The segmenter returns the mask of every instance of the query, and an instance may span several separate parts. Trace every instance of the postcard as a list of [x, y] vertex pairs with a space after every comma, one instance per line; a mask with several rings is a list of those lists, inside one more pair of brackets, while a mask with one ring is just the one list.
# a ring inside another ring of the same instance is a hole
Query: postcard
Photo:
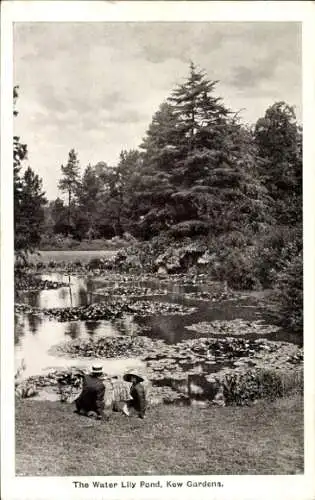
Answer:
[[160, 2], [14, 1], [2, 3], [1, 218], [1, 389], [2, 498], [6, 500], [87, 499], [173, 499], [177, 498], [311, 500], [315, 493], [311, 478], [314, 467], [314, 163], [314, 2]]

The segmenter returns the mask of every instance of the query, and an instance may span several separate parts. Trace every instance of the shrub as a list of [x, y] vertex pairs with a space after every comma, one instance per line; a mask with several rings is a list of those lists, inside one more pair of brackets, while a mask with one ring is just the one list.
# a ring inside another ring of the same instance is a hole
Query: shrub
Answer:
[[79, 268], [83, 267], [83, 264], [80, 259], [76, 259], [73, 264], [75, 266], [73, 267]]
[[82, 386], [82, 380], [81, 373], [70, 373], [65, 374], [61, 375], [58, 379], [57, 389], [57, 393], [59, 397], [60, 402], [69, 402]]
[[216, 241], [214, 241], [215, 246], [222, 249], [228, 249], [237, 247], [238, 248], [245, 248], [248, 244], [248, 240], [245, 235], [242, 232], [238, 231], [232, 231], [228, 233], [225, 233], [222, 235], [218, 237]]
[[91, 259], [90, 260], [87, 265], [87, 268], [91, 270], [100, 269], [101, 269], [104, 267], [104, 263], [103, 259], [96, 257], [95, 257]]
[[247, 247], [246, 250], [233, 249], [229, 249], [226, 254], [218, 257], [218, 261], [214, 263], [211, 272], [213, 279], [220, 281], [226, 281], [229, 286], [235, 289], [256, 289], [260, 287], [260, 283], [255, 274], [255, 269], [254, 260], [251, 247]]
[[278, 274], [276, 282], [276, 296], [279, 306], [279, 320], [282, 325], [290, 328], [294, 331], [299, 332], [303, 332], [303, 264], [302, 251], [292, 261], [288, 263], [286, 267], [282, 272]]
[[277, 274], [286, 268], [289, 262], [301, 252], [302, 248], [302, 236], [301, 229], [284, 226], [278, 226], [262, 234], [256, 243], [256, 275], [264, 287], [274, 285]]
[[170, 234], [175, 237], [183, 237], [201, 235], [205, 235], [209, 233], [209, 224], [199, 220], [188, 220], [190, 221], [185, 221], [177, 224], [173, 226], [170, 230]]
[[22, 373], [26, 370], [26, 367], [25, 363], [23, 358], [18, 369], [16, 370], [15, 375], [15, 395], [23, 399], [35, 396], [38, 392], [35, 384], [23, 379], [22, 377]]
[[66, 236], [59, 234], [51, 234], [45, 235], [45, 234], [41, 237], [40, 250], [54, 250], [61, 249], [65, 250], [70, 249], [74, 249], [78, 245], [78, 241], [74, 239], [70, 236]]
[[293, 372], [262, 369], [241, 373], [226, 375], [223, 384], [223, 392], [226, 405], [246, 405], [251, 403], [258, 399], [269, 399], [271, 400], [291, 394], [293, 392], [303, 393], [303, 370], [293, 370]]

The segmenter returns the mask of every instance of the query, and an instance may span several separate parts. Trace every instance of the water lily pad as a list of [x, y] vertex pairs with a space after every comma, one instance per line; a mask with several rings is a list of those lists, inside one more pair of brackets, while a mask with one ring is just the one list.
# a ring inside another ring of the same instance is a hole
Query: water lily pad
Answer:
[[279, 331], [280, 327], [273, 325], [269, 325], [260, 320], [252, 321], [246, 321], [242, 319], [236, 319], [228, 321], [226, 320], [207, 322], [202, 322], [185, 327], [186, 329], [203, 334], [216, 335], [223, 335], [244, 336], [249, 334], [266, 335]]
[[44, 290], [50, 290], [58, 288], [68, 286], [62, 282], [58, 282], [50, 280], [44, 280], [39, 277], [27, 272], [15, 272], [15, 290], [31, 291]]

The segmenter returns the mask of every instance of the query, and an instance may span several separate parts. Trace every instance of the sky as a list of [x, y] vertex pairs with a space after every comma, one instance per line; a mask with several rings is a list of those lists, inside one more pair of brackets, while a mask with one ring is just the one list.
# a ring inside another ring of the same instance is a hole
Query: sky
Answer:
[[297, 119], [301, 120], [301, 32], [299, 23], [277, 22], [183, 23], [128, 23], [124, 22], [108, 23], [41, 23], [14, 23], [14, 84], [21, 88], [17, 106], [19, 114], [15, 121], [15, 131], [28, 146], [29, 153], [27, 162], [43, 179], [43, 186], [48, 199], [55, 199], [59, 194], [57, 186], [61, 174], [60, 167], [67, 162], [68, 153], [73, 147], [77, 152], [82, 172], [89, 163], [93, 165], [100, 161], [113, 165], [117, 163], [120, 151], [138, 147], [158, 107], [170, 94], [173, 88], [187, 78], [191, 59], [212, 80], [219, 80], [215, 92], [234, 111], [242, 110], [240, 115], [245, 123], [253, 124], [276, 101], [285, 101], [296, 108]]

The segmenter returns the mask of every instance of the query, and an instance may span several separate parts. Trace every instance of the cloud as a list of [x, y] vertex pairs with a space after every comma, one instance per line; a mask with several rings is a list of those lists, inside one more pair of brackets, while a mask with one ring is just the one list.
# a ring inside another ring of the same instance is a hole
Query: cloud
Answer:
[[66, 160], [69, 150], [74, 146], [78, 151], [82, 167], [90, 162], [105, 161], [110, 164], [117, 161], [120, 150], [137, 147], [141, 142], [154, 113], [176, 85], [183, 82], [188, 73], [191, 59], [208, 74], [209, 79], [219, 80], [216, 91], [233, 111], [244, 107], [243, 118], [252, 123], [276, 100], [284, 100], [301, 108], [301, 81], [300, 28], [298, 23], [184, 23], [16, 23], [14, 30], [14, 80], [20, 86], [19, 115], [15, 122], [16, 131], [28, 145], [31, 165], [44, 179], [44, 185], [50, 198], [56, 196], [60, 164]]
[[272, 61], [267, 60], [256, 65], [257, 66], [250, 67], [242, 65], [234, 68], [234, 73], [232, 77], [229, 81], [230, 84], [238, 88], [248, 88], [252, 87], [256, 85], [260, 85], [266, 80], [270, 79], [274, 75], [276, 68]]

